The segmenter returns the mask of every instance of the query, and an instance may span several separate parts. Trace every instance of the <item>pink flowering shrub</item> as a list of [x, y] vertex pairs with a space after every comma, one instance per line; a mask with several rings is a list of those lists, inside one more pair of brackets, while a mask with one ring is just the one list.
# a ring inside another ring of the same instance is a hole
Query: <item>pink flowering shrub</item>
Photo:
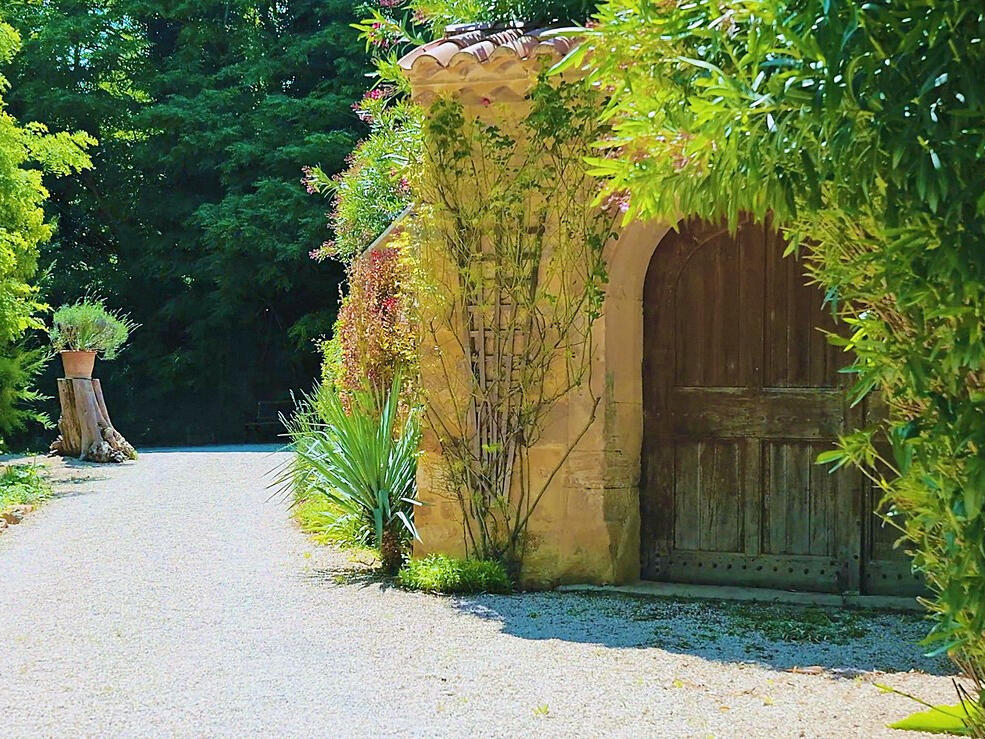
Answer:
[[347, 160], [348, 168], [332, 178], [316, 167], [303, 168], [302, 183], [309, 192], [332, 196], [332, 206], [328, 216], [330, 230], [335, 236], [310, 252], [311, 258], [320, 261], [332, 256], [348, 263], [365, 249], [410, 203], [411, 195], [406, 169], [411, 162], [419, 161], [420, 135], [420, 110], [404, 101], [394, 102], [395, 91], [388, 87], [379, 87], [370, 91], [353, 107], [359, 117], [371, 127], [370, 135], [359, 144]]

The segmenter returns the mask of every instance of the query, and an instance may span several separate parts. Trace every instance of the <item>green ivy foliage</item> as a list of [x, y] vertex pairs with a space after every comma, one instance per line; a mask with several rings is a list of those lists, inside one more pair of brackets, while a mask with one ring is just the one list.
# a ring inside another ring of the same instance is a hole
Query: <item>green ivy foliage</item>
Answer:
[[878, 389], [889, 404], [889, 420], [846, 437], [823, 461], [860, 464], [885, 491], [893, 521], [905, 530], [906, 544], [937, 597], [930, 605], [938, 620], [931, 638], [939, 647], [985, 659], [985, 257], [985, 13], [979, 2], [908, 0], [758, 0], [675, 2], [664, 0], [613, 0], [602, 6], [584, 47], [564, 64], [590, 67], [593, 80], [612, 92], [605, 116], [613, 130], [592, 162], [594, 174], [607, 180], [608, 192], [630, 197], [627, 217], [676, 219], [683, 214], [737, 221], [743, 212], [775, 220], [805, 256], [808, 270], [826, 289], [829, 303], [852, 329], [845, 346], [855, 353], [856, 399]]
[[[4, 436], [21, 429], [26, 421], [37, 416], [24, 405], [39, 399], [38, 394], [30, 389], [31, 380], [41, 367], [43, 356], [39, 351], [26, 348], [24, 340], [30, 330], [42, 328], [38, 313], [44, 308], [35, 280], [38, 268], [39, 248], [52, 234], [52, 223], [45, 217], [44, 208], [48, 193], [42, 181], [42, 174], [66, 175], [92, 165], [87, 151], [96, 141], [84, 133], [51, 133], [40, 123], [21, 124], [7, 112], [5, 100], [0, 96], [0, 244], [0, 448], [4, 447]], [[11, 26], [0, 21], [0, 64], [9, 62], [20, 48], [20, 36]], [[8, 90], [8, 80], [0, 74], [0, 95]]]

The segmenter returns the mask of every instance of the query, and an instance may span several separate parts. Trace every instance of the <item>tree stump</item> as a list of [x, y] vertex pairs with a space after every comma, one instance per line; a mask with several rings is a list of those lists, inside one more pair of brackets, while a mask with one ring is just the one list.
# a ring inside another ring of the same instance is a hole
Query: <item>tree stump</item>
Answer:
[[51, 453], [63, 456], [70, 456], [93, 462], [122, 462], [129, 459], [136, 459], [136, 451], [112, 425], [98, 379], [66, 378], [58, 380], [58, 391], [61, 409], [61, 416], [58, 423], [60, 434], [50, 447]]

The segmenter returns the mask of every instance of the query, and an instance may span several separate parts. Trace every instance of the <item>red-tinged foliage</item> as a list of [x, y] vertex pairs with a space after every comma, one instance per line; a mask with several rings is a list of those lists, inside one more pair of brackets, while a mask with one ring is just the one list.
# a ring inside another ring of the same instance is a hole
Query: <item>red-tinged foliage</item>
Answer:
[[340, 365], [336, 383], [343, 392], [369, 387], [380, 389], [388, 387], [396, 373], [406, 377], [413, 375], [416, 364], [415, 330], [413, 324], [414, 300], [411, 289], [413, 270], [401, 244], [375, 248], [358, 257], [352, 262], [349, 272], [349, 294], [343, 299], [336, 328], [340, 351]]

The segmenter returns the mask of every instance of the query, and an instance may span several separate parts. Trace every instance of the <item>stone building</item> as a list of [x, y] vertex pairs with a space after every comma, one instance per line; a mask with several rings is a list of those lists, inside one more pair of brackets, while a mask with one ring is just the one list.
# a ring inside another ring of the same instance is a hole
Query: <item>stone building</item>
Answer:
[[[912, 593], [919, 588], [905, 557], [891, 546], [896, 537], [873, 513], [876, 495], [858, 474], [844, 470], [832, 475], [814, 460], [843, 431], [862, 420], [866, 409], [849, 407], [838, 370], [849, 362], [821, 333], [834, 328], [819, 291], [804, 278], [802, 264], [783, 256], [781, 237], [763, 224], [743, 223], [736, 234], [717, 224], [683, 220], [680, 224], [635, 223], [621, 229], [604, 253], [609, 275], [603, 314], [595, 327], [591, 394], [600, 399], [595, 420], [568, 456], [531, 522], [533, 546], [525, 563], [525, 584], [543, 586], [571, 582], [626, 583], [641, 579], [770, 587], [827, 592]], [[445, 95], [460, 101], [468, 115], [490, 117], [524, 103], [545, 57], [557, 60], [574, 46], [574, 40], [539, 30], [474, 28], [457, 29], [401, 58], [415, 100], [426, 107]], [[441, 552], [463, 554], [461, 508], [435, 491], [438, 444], [426, 437], [418, 480], [423, 506], [417, 519], [423, 540], [416, 553]], [[587, 392], [573, 392], [558, 405], [537, 450], [546, 466], [573, 442], [588, 418]], [[424, 374], [423, 385], [438, 392], [439, 379]]]

